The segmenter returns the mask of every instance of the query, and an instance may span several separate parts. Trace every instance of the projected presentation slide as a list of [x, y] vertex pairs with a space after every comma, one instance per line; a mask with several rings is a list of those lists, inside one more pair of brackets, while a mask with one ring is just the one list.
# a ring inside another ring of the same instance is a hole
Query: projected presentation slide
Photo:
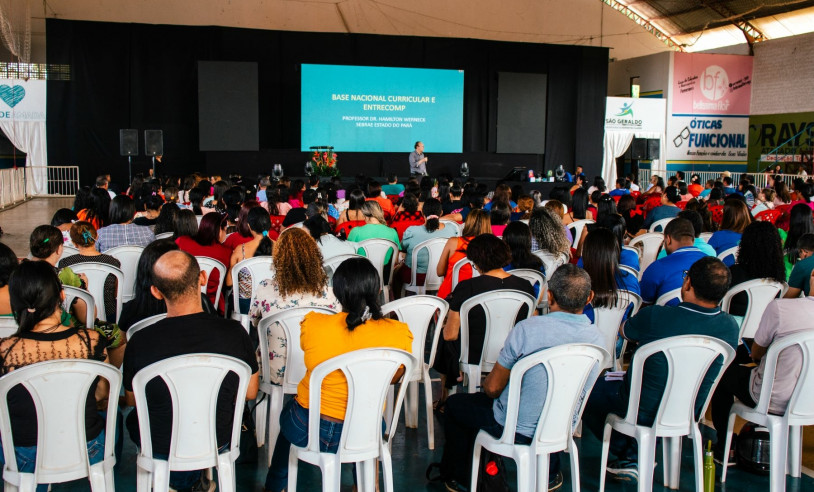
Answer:
[[416, 141], [423, 141], [428, 153], [460, 153], [462, 148], [463, 114], [463, 70], [455, 70], [303, 64], [301, 90], [301, 151], [308, 151], [311, 146], [333, 146], [336, 152], [411, 152]]

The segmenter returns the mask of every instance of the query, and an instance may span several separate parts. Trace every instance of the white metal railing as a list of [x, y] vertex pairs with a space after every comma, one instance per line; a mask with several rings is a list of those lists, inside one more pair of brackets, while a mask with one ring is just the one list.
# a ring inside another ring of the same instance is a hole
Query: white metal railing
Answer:
[[[733, 187], [737, 187], [743, 174], [751, 177], [753, 181], [753, 185], [759, 190], [767, 185], [768, 176], [772, 173], [731, 173]], [[699, 177], [701, 186], [705, 184], [707, 180], [720, 180], [721, 176], [721, 172], [715, 171], [683, 171], [688, 184], [691, 176], [696, 173]], [[645, 169], [639, 169], [639, 182], [640, 186], [647, 187], [651, 176], [651, 170]], [[787, 185], [791, 185], [794, 179], [801, 178], [802, 176], [791, 174], [781, 174], [779, 175]], [[666, 181], [667, 177], [675, 175], [675, 171], [669, 171], [661, 177]]]
[[15, 168], [0, 169], [0, 208], [4, 208], [23, 201], [27, 198], [25, 187], [25, 167]]
[[79, 174], [79, 166], [31, 166], [26, 168], [27, 172], [26, 179], [33, 182], [28, 182], [28, 190], [30, 194], [41, 196], [71, 197], [75, 196], [80, 187]]

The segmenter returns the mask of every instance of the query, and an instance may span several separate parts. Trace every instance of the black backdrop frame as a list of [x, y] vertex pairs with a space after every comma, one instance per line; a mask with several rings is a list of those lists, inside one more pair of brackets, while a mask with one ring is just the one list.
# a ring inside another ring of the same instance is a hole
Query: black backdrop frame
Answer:
[[[270, 171], [272, 163], [282, 163], [288, 175], [301, 175], [308, 155], [300, 151], [300, 63], [459, 69], [465, 70], [463, 149], [462, 154], [433, 154], [429, 148], [430, 172], [456, 174], [460, 162], [467, 161], [473, 176], [499, 177], [515, 166], [526, 166], [538, 173], [563, 164], [568, 170], [581, 163], [588, 175], [600, 174], [608, 64], [608, 48], [504, 42], [471, 39], [272, 31], [235, 28], [129, 24], [46, 19], [47, 62], [71, 65], [71, 81], [47, 81], [47, 128], [49, 163], [53, 165], [79, 165], [83, 184], [90, 184], [97, 174], [112, 173], [113, 180], [123, 184], [127, 174], [126, 160], [118, 156], [118, 132], [119, 128], [163, 129], [165, 155], [158, 173], [183, 175], [195, 171], [224, 175], [238, 170], [246, 176]], [[260, 152], [200, 152], [198, 140], [197, 61], [245, 61], [258, 62]], [[497, 72], [547, 73], [548, 79], [545, 155], [496, 154]], [[345, 177], [361, 173], [379, 177], [389, 172], [407, 174], [407, 153], [413, 149], [410, 141], [400, 153], [340, 153], [339, 165]], [[150, 163], [143, 158], [133, 167], [145, 172]]]

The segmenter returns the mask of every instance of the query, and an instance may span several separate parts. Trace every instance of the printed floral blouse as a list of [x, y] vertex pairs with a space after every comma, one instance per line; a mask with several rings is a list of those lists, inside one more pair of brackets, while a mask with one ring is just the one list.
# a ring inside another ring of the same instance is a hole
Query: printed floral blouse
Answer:
[[[310, 293], [298, 293], [285, 298], [281, 296], [275, 282], [269, 278], [260, 282], [251, 305], [249, 313], [251, 322], [256, 329], [262, 319], [287, 309], [302, 307], [322, 307], [341, 312], [341, 306], [330, 286], [320, 295], [314, 295]], [[284, 331], [280, 325], [276, 323], [269, 326], [267, 334], [269, 347], [270, 375], [270, 383], [278, 385], [282, 384], [286, 364], [287, 342]]]

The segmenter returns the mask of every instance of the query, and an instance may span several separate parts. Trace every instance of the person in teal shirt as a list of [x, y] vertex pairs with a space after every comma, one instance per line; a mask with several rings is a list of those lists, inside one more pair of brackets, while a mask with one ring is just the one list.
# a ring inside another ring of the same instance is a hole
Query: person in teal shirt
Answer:
[[797, 243], [797, 249], [800, 260], [795, 263], [790, 275], [788, 283], [789, 287], [784, 297], [789, 298], [797, 298], [802, 291], [806, 296], [810, 296], [810, 279], [814, 266], [814, 234], [810, 233], [806, 233], [800, 237]]
[[398, 176], [395, 174], [390, 174], [388, 177], [388, 183], [382, 186], [382, 191], [387, 195], [402, 195], [405, 190], [404, 185], [398, 183]]
[[[398, 234], [395, 229], [388, 227], [381, 208], [377, 202], [371, 200], [364, 202], [360, 209], [365, 219], [366, 225], [354, 227], [350, 232], [347, 241], [358, 242], [370, 239], [384, 239], [393, 241], [398, 249], [395, 251], [391, 250], [386, 253], [385, 260], [385, 265], [389, 264], [393, 254], [398, 252], [400, 245]], [[364, 256], [366, 252], [360, 247], [356, 253]]]
[[[717, 256], [715, 249], [702, 239], [700, 237], [703, 227], [703, 221], [699, 213], [693, 210], [685, 210], [678, 213], [677, 217], [689, 220], [692, 224], [695, 234], [695, 238], [693, 246], [709, 256]], [[662, 249], [658, 255], [657, 260], [667, 256], [667, 252], [666, 249]]]

